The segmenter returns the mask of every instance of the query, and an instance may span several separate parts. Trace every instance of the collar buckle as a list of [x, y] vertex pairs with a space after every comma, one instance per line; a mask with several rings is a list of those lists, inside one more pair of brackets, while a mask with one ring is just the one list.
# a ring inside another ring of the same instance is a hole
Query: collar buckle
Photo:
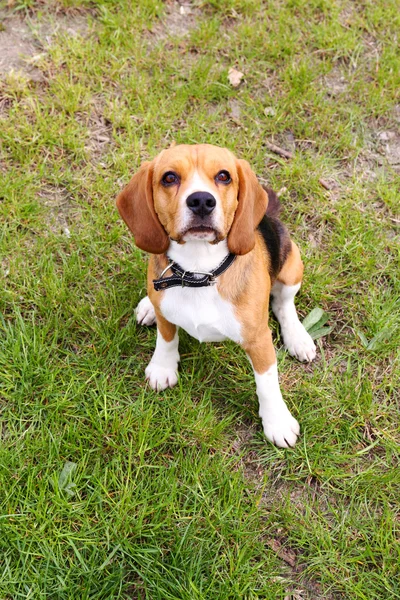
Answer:
[[[167, 257], [170, 262], [168, 264], [161, 273], [158, 279], [153, 280], [153, 284], [156, 291], [163, 290], [168, 288], [177, 286], [186, 287], [202, 287], [213, 286], [217, 284], [217, 277], [224, 273], [236, 258], [234, 254], [230, 253], [217, 268], [209, 272], [199, 271], [186, 271], [175, 262]], [[169, 270], [172, 270], [172, 275], [168, 277], [164, 278], [165, 273]]]
[[168, 270], [172, 268], [175, 263], [173, 262], [175, 261], [171, 261], [165, 268], [160, 275], [159, 279], [160, 278], [161, 279]]

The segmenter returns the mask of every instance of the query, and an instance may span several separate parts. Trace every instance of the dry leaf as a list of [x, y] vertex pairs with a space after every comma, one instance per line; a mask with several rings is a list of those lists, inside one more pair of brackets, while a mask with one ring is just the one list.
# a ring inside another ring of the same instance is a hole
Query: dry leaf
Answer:
[[280, 558], [288, 564], [293, 568], [297, 567], [296, 566], [296, 555], [294, 551], [288, 548], [285, 548], [277, 539], [271, 539], [267, 541], [268, 546], [278, 555], [279, 559]]
[[245, 74], [232, 67], [229, 70], [228, 75], [228, 79], [230, 83], [233, 87], [237, 87], [240, 85], [241, 81]]

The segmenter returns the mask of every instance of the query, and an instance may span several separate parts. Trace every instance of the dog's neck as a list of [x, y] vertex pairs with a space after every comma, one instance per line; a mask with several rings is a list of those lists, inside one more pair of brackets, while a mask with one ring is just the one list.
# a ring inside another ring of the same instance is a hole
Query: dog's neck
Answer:
[[167, 253], [169, 258], [178, 264], [184, 269], [191, 272], [196, 271], [208, 272], [219, 266], [229, 253], [226, 239], [216, 244], [210, 244], [209, 242], [198, 240], [200, 241], [189, 241], [184, 244], [179, 244], [172, 240]]

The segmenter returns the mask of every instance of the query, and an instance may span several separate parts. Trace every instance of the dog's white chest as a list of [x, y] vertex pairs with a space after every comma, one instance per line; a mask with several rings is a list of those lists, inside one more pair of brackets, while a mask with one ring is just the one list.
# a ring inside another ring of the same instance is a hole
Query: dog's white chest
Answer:
[[184, 288], [176, 287], [165, 291], [161, 304], [161, 310], [165, 318], [183, 329], [201, 342], [215, 342], [229, 339], [239, 343], [241, 339], [240, 324], [234, 313], [233, 306], [219, 295], [216, 286], [200, 288]]

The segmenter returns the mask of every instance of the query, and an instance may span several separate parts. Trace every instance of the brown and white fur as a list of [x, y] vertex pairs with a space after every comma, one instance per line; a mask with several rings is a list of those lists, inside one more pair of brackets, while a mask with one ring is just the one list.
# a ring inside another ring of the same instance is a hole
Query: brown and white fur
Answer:
[[[315, 345], [298, 318], [293, 300], [301, 285], [303, 266], [297, 246], [291, 241], [285, 228], [277, 218], [278, 201], [273, 191], [263, 189], [247, 162], [236, 158], [229, 150], [205, 144], [201, 145], [178, 145], [163, 151], [151, 162], [145, 162], [117, 198], [117, 209], [135, 237], [136, 245], [151, 254], [148, 271], [148, 295], [139, 302], [136, 313], [138, 323], [146, 325], [157, 323], [157, 339], [155, 351], [146, 371], [146, 377], [153, 389], [160, 391], [177, 384], [179, 355], [178, 326], [201, 342], [231, 339], [244, 349], [253, 367], [259, 403], [259, 411], [266, 437], [280, 447], [294, 446], [299, 434], [299, 425], [286, 406], [279, 387], [276, 357], [268, 322], [269, 298], [272, 297], [272, 309], [280, 324], [284, 342], [290, 354], [303, 361], [312, 361], [315, 356]], [[237, 255], [236, 261], [216, 280], [216, 285], [202, 288], [177, 287], [155, 292], [152, 281], [159, 277], [168, 264], [167, 256], [189, 272], [208, 272], [216, 268], [230, 252]], [[187, 199], [195, 197], [197, 192], [206, 192], [215, 199], [215, 205], [205, 214], [188, 206]]]

